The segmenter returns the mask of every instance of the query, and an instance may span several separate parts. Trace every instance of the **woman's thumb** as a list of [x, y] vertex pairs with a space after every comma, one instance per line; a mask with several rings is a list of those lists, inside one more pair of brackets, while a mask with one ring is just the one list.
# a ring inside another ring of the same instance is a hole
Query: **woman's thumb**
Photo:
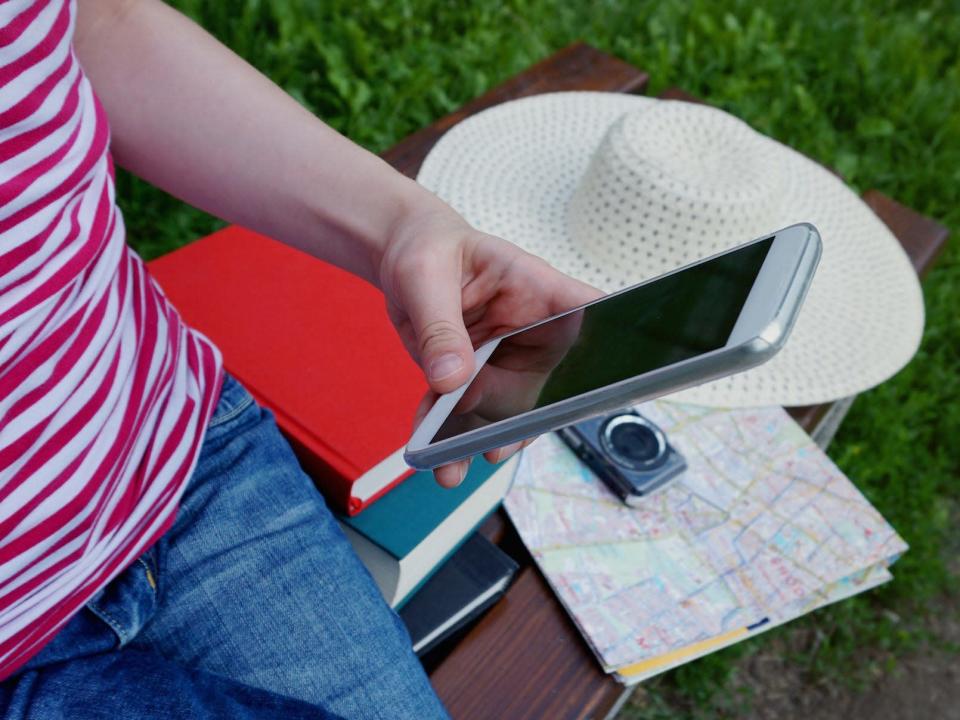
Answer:
[[473, 349], [462, 322], [456, 322], [451, 319], [440, 319], [426, 323], [418, 333], [421, 362], [431, 389], [439, 394], [450, 392], [467, 382], [473, 370]]

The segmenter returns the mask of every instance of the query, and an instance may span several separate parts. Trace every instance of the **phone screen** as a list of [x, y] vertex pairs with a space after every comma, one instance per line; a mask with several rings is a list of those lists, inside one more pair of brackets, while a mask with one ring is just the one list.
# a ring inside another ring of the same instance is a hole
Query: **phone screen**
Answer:
[[585, 307], [502, 339], [433, 438], [435, 442], [580, 395], [723, 347], [727, 342], [773, 242], [772, 237], [596, 302]]

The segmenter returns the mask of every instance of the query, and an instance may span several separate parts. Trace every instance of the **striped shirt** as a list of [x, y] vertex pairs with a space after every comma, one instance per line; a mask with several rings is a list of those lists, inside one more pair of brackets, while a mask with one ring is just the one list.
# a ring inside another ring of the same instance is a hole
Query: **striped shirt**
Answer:
[[72, 47], [76, 0], [0, 0], [0, 680], [9, 676], [43, 646], [102, 587], [146, 550], [173, 523], [179, 498], [196, 463], [203, 432], [218, 397], [222, 376], [220, 354], [206, 338], [186, 326], [125, 242], [123, 219], [116, 207], [107, 118], [77, 60]]

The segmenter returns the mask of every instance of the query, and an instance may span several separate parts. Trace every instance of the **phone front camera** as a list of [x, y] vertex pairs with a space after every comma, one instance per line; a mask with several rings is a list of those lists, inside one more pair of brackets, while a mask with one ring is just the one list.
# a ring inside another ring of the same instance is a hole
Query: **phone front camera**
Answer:
[[603, 426], [600, 433], [601, 444], [612, 461], [631, 470], [649, 470], [663, 464], [667, 457], [667, 443], [662, 431], [644, 418], [635, 414], [629, 413], [612, 417]]

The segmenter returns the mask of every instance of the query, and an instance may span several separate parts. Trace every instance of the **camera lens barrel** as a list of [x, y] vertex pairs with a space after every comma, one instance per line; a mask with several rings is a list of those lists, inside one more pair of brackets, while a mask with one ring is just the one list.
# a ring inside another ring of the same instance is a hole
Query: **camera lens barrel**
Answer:
[[667, 459], [667, 442], [662, 430], [641, 416], [629, 413], [614, 416], [605, 421], [599, 432], [601, 446], [614, 462], [630, 470], [645, 471], [661, 466]]

